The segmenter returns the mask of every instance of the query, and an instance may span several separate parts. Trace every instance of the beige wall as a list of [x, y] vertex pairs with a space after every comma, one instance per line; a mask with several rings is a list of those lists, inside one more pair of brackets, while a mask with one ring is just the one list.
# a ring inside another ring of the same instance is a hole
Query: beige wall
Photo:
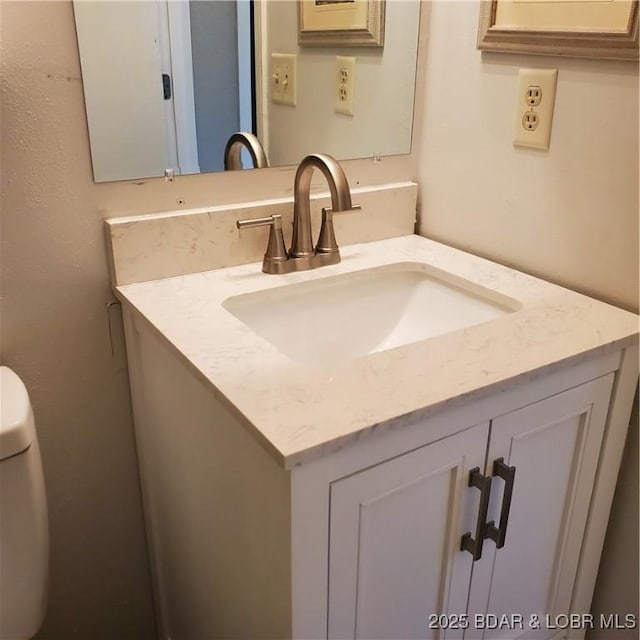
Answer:
[[[638, 498], [638, 455], [639, 445], [638, 395], [636, 395], [629, 436], [626, 445], [613, 508], [609, 524], [608, 535], [601, 562], [594, 600], [594, 613], [599, 613], [623, 615], [634, 612], [638, 621], [638, 581], [639, 555], [638, 532], [639, 511]], [[595, 630], [588, 636], [589, 640], [638, 640], [638, 628], [613, 633], [609, 630]]]
[[[422, 133], [419, 139], [420, 231], [424, 235], [510, 265], [634, 311], [638, 311], [638, 177], [638, 65], [630, 62], [593, 61], [504, 54], [481, 54], [475, 47], [479, 2], [446, 1], [433, 3], [424, 90]], [[638, 456], [636, 419], [626, 451], [593, 611], [638, 613]], [[550, 151], [517, 149], [512, 146], [518, 68], [528, 66], [557, 67], [559, 71]], [[638, 637], [635, 629], [626, 637]]]
[[154, 628], [132, 431], [126, 367], [122, 358], [112, 358], [106, 327], [105, 303], [111, 298], [107, 281], [102, 228], [104, 192], [92, 184], [78, 63], [73, 43], [73, 17], [70, 4], [1, 3], [2, 81], [2, 360], [24, 378], [34, 406], [47, 486], [51, 540], [51, 579], [49, 609], [41, 638], [151, 638]]
[[[638, 310], [638, 66], [631, 62], [595, 61], [479, 52], [475, 47], [478, 12], [478, 2], [444, 1], [433, 4], [424, 91], [424, 113], [419, 172], [422, 212], [421, 232], [431, 237], [517, 267], [633, 310]], [[559, 72], [550, 151], [513, 148], [518, 68], [528, 66], [557, 67]]]

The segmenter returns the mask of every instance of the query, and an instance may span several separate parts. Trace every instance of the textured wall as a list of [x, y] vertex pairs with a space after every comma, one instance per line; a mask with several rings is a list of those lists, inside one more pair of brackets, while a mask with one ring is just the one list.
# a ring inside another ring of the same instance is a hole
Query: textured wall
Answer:
[[74, 37], [71, 4], [2, 3], [2, 292], [4, 300], [2, 322], [2, 360], [24, 378], [32, 399], [42, 451], [49, 506], [51, 541], [51, 580], [49, 611], [42, 633], [42, 638], [151, 638], [154, 630], [125, 364], [122, 358], [112, 358], [106, 325], [105, 303], [111, 298], [107, 281], [99, 193], [92, 180], [77, 53], [69, 44]]
[[[423, 79], [424, 107], [420, 152], [421, 234], [507, 264], [634, 311], [638, 311], [638, 190], [638, 65], [634, 63], [501, 54], [481, 54], [475, 47], [479, 2], [435, 2], [432, 8], [426, 75]], [[638, 453], [636, 420], [626, 449], [594, 603], [594, 612], [638, 612], [638, 565], [628, 548], [638, 549]], [[559, 68], [554, 120], [549, 152], [512, 147], [518, 68], [531, 66]], [[607, 632], [607, 639], [624, 636]], [[638, 637], [636, 629], [626, 637]]]
[[[594, 600], [594, 613], [619, 614], [622, 620], [625, 614], [632, 613], [638, 616], [639, 551], [638, 536], [639, 509], [638, 492], [638, 472], [639, 430], [638, 398], [636, 394], [630, 430], [623, 456], [623, 461], [607, 535], [607, 539], [601, 562]], [[638, 640], [638, 628], [613, 632], [609, 630], [595, 630], [589, 634], [588, 640]]]
[[[419, 175], [422, 209], [421, 231], [428, 236], [520, 268], [632, 310], [638, 310], [639, 273], [638, 264], [638, 104], [638, 65], [632, 62], [570, 59], [479, 52], [475, 47], [479, 2], [443, 2], [433, 3], [424, 92], [424, 113]], [[518, 67], [557, 67], [559, 71], [550, 151], [513, 148]]]

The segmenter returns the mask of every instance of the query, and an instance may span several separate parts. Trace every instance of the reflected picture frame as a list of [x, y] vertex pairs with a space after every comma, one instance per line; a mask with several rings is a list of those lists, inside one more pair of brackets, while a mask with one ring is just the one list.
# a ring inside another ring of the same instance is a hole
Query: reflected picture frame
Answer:
[[638, 33], [639, 29], [638, 0], [611, 0], [607, 2], [579, 0], [554, 1], [520, 0], [481, 0], [477, 42], [477, 48], [484, 51], [566, 56], [571, 57], [629, 60], [639, 60], [639, 46]]
[[302, 46], [333, 46], [384, 47], [385, 0], [298, 0], [298, 43]]

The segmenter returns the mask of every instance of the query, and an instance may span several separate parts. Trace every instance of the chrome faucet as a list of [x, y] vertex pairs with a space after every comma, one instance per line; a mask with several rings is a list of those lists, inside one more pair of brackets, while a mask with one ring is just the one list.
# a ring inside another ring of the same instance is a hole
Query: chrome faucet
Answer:
[[[341, 262], [341, 258], [333, 227], [333, 215], [358, 210], [361, 206], [352, 204], [349, 184], [343, 169], [333, 157], [325, 154], [312, 154], [305, 157], [298, 166], [294, 181], [294, 208], [292, 242], [290, 251], [287, 252], [282, 233], [282, 222], [280, 214], [258, 219], [237, 221], [237, 229], [269, 225], [270, 231], [268, 244], [263, 263], [264, 273], [279, 274], [306, 270]], [[310, 186], [312, 174], [316, 168], [322, 172], [328, 183], [331, 195], [331, 208], [323, 208], [321, 227], [316, 246], [313, 247], [310, 208]]]
[[232, 135], [227, 142], [224, 153], [224, 166], [225, 170], [235, 170], [242, 169], [241, 156], [242, 146], [248, 150], [251, 157], [254, 168], [267, 168], [269, 165], [267, 157], [263, 147], [259, 140], [254, 134], [247, 132], [237, 132]]

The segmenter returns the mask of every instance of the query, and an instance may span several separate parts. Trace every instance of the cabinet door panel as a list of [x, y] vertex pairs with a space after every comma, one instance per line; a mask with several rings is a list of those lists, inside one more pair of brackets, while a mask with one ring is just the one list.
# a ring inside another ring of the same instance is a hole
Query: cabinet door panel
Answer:
[[486, 423], [332, 483], [331, 490], [329, 593], [329, 638], [438, 638], [438, 631], [429, 631], [429, 614], [461, 613], [465, 610], [472, 562], [470, 554], [459, 551], [461, 536], [467, 531], [474, 531], [478, 504], [478, 490], [467, 487], [470, 468], [483, 465], [488, 427]]
[[[522, 637], [552, 638], [558, 631], [544, 628], [545, 615], [569, 614], [572, 592], [605, 423], [613, 376], [603, 378], [493, 420], [486, 473], [491, 473], [494, 459], [504, 457], [507, 464], [516, 468], [510, 514], [504, 548], [497, 550], [492, 540], [485, 541], [485, 556], [474, 568], [469, 611], [473, 620], [476, 613], [504, 616], [522, 615], [525, 629], [507, 628], [482, 632], [470, 629], [465, 637], [506, 638]], [[489, 518], [498, 521], [504, 482], [494, 478]], [[532, 615], [537, 615], [542, 625], [539, 630], [527, 628]]]

